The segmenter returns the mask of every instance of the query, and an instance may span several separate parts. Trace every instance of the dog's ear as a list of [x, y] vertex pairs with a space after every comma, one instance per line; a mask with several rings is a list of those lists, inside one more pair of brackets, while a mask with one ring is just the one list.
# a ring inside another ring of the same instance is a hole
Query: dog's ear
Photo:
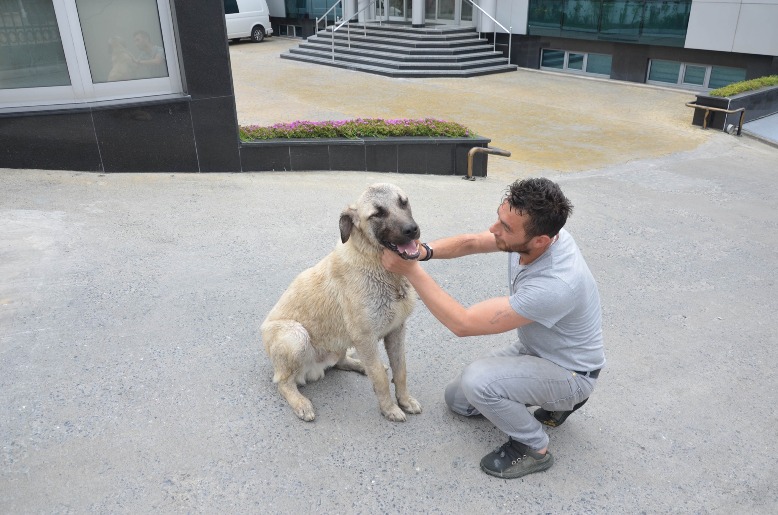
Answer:
[[344, 210], [341, 214], [339, 224], [342, 244], [347, 242], [356, 223], [357, 219], [357, 212], [355, 208], [349, 207]]

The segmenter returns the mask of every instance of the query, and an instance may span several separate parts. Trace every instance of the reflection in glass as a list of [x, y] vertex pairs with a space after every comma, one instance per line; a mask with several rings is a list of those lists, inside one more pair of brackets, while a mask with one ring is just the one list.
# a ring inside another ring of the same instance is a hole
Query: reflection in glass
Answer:
[[64, 86], [71, 84], [52, 0], [0, 0], [0, 89]]
[[598, 21], [600, 7], [599, 2], [593, 2], [589, 0], [569, 0], [565, 5], [564, 9], [563, 24], [562, 28], [568, 30], [573, 30], [591, 32], [598, 32]]
[[650, 64], [649, 80], [674, 84], [678, 83], [681, 64], [680, 62], [657, 60], [652, 60]]
[[551, 50], [544, 49], [542, 53], [541, 62], [541, 66], [550, 68], [563, 69], [564, 67], [564, 63], [565, 51]]
[[602, 17], [601, 32], [613, 35], [617, 34], [621, 36], [632, 36], [636, 38], [639, 34], [643, 13], [643, 2], [638, 0], [604, 0], [602, 10]]
[[584, 54], [569, 53], [568, 58], [568, 68], [576, 70], [583, 70]]
[[[455, 0], [437, 0], [437, 20], [453, 20], [455, 12]], [[427, 7], [429, 13], [430, 5], [436, 2], [433, 0], [428, 0]]]
[[591, 53], [588, 54], [586, 72], [591, 73], [611, 76], [612, 56], [605, 54], [595, 54]]
[[700, 86], [704, 85], [705, 74], [706, 72], [706, 67], [702, 66], [686, 65], [684, 73], [683, 83], [692, 85], [696, 85]]
[[162, 37], [156, 0], [76, 0], [76, 4], [93, 83], [98, 83], [164, 77], [168, 76], [167, 63], [162, 41]]
[[745, 80], [746, 76], [746, 70], [744, 69], [726, 67], [716, 66], [712, 66], [708, 87], [712, 89], [716, 89], [737, 82]]

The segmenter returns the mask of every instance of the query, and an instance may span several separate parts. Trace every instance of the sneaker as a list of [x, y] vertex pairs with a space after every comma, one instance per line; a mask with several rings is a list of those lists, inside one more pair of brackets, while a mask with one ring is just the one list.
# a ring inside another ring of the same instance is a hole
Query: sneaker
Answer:
[[558, 427], [575, 411], [582, 407], [587, 402], [588, 398], [583, 401], [575, 405], [571, 411], [549, 411], [539, 408], [534, 412], [534, 417], [543, 424], [552, 427]]
[[526, 445], [509, 438], [508, 442], [482, 458], [480, 465], [483, 472], [496, 477], [510, 479], [521, 477], [528, 474], [543, 471], [551, 467], [554, 461], [553, 456], [548, 451], [544, 456], [530, 449]]

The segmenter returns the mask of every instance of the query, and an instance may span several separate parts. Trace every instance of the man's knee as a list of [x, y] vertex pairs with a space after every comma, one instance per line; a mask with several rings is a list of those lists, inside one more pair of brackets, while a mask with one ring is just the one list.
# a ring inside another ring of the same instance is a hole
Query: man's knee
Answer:
[[485, 398], [487, 397], [486, 390], [488, 379], [483, 365], [477, 361], [465, 367], [461, 375], [460, 386], [463, 394], [468, 400], [470, 404], [476, 405]]
[[461, 386], [461, 376], [456, 379], [447, 385], [444, 391], [444, 399], [450, 410], [458, 414], [466, 416], [470, 416], [478, 413], [469, 402], [462, 391]]

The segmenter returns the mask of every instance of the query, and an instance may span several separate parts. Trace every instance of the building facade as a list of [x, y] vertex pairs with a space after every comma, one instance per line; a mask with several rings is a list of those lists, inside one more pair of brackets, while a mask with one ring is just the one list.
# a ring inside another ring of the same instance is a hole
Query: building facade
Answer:
[[[338, 17], [362, 10], [368, 4], [376, 4], [359, 15], [359, 20], [472, 26], [491, 39], [496, 31], [497, 45], [507, 53], [510, 39], [511, 62], [521, 67], [595, 76], [627, 81], [657, 84], [704, 91], [742, 80], [778, 73], [778, 0], [475, 0], [476, 6], [469, 0], [343, 0], [334, 11]], [[323, 16], [338, 0], [269, 0], [270, 11], [277, 30], [284, 35], [306, 37], [314, 33], [315, 18]]]

